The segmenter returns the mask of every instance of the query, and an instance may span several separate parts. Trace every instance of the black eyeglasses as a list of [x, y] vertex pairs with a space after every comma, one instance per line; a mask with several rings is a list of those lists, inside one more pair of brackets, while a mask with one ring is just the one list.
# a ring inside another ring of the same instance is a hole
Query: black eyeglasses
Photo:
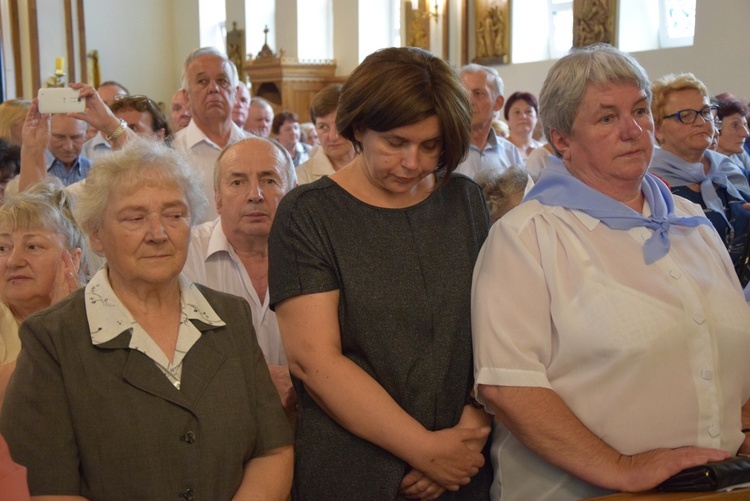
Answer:
[[663, 117], [664, 119], [675, 118], [681, 123], [686, 124], [691, 124], [695, 122], [700, 115], [705, 122], [712, 122], [717, 125], [721, 123], [719, 120], [717, 124], [717, 118], [718, 106], [712, 105], [713, 106], [708, 106], [700, 110], [687, 109], [681, 110], [673, 114], [667, 115]]

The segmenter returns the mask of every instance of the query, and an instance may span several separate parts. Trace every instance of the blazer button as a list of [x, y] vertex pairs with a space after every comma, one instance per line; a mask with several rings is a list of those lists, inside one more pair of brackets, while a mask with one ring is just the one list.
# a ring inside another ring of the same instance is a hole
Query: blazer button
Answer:
[[193, 490], [192, 489], [188, 489], [183, 492], [179, 493], [179, 497], [181, 497], [189, 501], [195, 499], [195, 494]]
[[186, 442], [187, 444], [191, 444], [195, 442], [195, 436], [194, 432], [190, 431], [187, 431], [184, 436], [183, 434], [182, 440]]

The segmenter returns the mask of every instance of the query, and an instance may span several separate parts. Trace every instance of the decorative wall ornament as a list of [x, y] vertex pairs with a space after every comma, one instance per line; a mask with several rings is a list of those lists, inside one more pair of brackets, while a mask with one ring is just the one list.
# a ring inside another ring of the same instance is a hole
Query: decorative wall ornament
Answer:
[[100, 70], [99, 57], [98, 50], [92, 50], [87, 53], [87, 74], [88, 76], [87, 83], [97, 89], [101, 83], [101, 77]]
[[233, 29], [226, 34], [226, 40], [227, 56], [236, 66], [238, 73], [239, 81], [245, 82], [245, 72], [243, 67], [245, 60], [245, 29], [237, 29], [237, 23], [233, 21]]
[[617, 0], [575, 0], [573, 5], [574, 15], [574, 25], [573, 46], [580, 47], [595, 43], [602, 42], [611, 44], [615, 44], [615, 33], [617, 4]]
[[264, 45], [254, 58], [250, 53], [244, 63], [244, 70], [250, 80], [250, 92], [253, 97], [261, 97], [267, 100], [276, 113], [281, 110], [287, 110], [297, 113], [303, 122], [308, 120], [310, 103], [313, 97], [323, 88], [330, 83], [342, 81], [344, 79], [335, 77], [336, 63], [333, 59], [303, 60], [286, 56], [284, 48], [275, 53], [267, 43], [268, 33], [268, 26], [264, 30], [265, 36]]
[[[407, 46], [418, 47], [426, 50], [430, 50], [430, 22], [433, 16], [437, 18], [437, 14], [430, 11], [427, 0], [418, 0], [417, 2], [405, 1], [406, 36]], [[436, 10], [438, 5], [435, 5]]]
[[510, 57], [510, 13], [508, 0], [475, 0], [474, 8], [475, 20], [475, 57], [472, 62], [484, 65], [492, 65], [509, 63]]

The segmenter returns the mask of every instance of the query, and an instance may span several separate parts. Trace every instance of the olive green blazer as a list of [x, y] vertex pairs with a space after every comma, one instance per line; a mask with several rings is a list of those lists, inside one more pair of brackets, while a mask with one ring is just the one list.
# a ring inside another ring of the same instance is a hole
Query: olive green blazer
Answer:
[[63, 301], [28, 318], [21, 326], [22, 351], [0, 415], [0, 430], [7, 439], [13, 460], [27, 467], [31, 495], [80, 495], [92, 500], [157, 500], [187, 498], [218, 500], [231, 498], [241, 482], [244, 463], [262, 452], [291, 443], [291, 433], [254, 333], [249, 308], [243, 299], [202, 287], [199, 288], [226, 326], [214, 327], [193, 320], [202, 335], [184, 358], [180, 391], [174, 387], [150, 358], [138, 351], [129, 349], [129, 330], [103, 345], [93, 346], [86, 317], [84, 289], [77, 291]]

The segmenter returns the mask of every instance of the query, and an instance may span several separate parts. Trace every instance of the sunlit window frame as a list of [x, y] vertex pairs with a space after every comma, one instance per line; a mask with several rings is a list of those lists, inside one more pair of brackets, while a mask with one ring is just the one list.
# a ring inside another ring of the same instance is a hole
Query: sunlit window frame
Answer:
[[[694, 42], [695, 22], [696, 15], [695, 10], [696, 0], [659, 0], [660, 11], [659, 28], [659, 40], [660, 48], [668, 48], [688, 46], [692, 46]], [[688, 3], [692, 2], [693, 6], [692, 12], [693, 36], [675, 37], [669, 37], [668, 23], [669, 19], [668, 10], [670, 1]]]
[[[550, 59], [558, 59], [566, 55], [572, 46], [573, 36], [573, 0], [548, 0], [549, 24], [549, 38], [548, 40], [549, 54]], [[571, 19], [570, 29], [570, 44], [566, 47], [557, 47], [555, 44], [555, 37], [556, 31], [554, 21], [555, 17], [558, 12], [565, 12], [569, 11]]]

